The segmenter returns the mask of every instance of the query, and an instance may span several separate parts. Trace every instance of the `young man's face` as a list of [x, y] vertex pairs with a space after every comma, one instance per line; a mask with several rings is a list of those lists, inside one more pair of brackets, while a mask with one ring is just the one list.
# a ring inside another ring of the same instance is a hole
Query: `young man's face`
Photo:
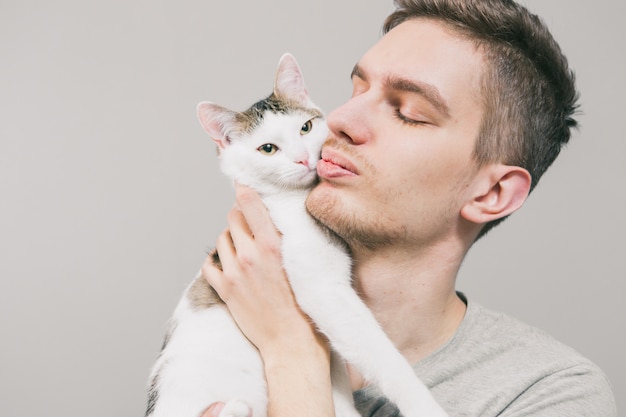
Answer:
[[377, 248], [388, 243], [414, 245], [423, 245], [438, 239], [450, 237], [459, 225], [459, 211], [467, 197], [467, 187], [478, 171], [473, 152], [481, 121], [483, 109], [479, 84], [483, 66], [482, 57], [473, 44], [433, 20], [415, 19], [401, 24], [387, 34], [365, 54], [355, 67], [352, 77], [354, 94], [348, 101], [328, 116], [330, 135], [318, 167], [321, 182], [310, 194], [307, 206], [313, 215], [341, 236], [352, 246], [366, 245]]

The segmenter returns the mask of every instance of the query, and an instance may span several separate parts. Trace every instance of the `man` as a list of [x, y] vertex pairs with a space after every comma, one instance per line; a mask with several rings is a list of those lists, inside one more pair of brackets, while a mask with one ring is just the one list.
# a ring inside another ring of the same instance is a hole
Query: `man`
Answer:
[[[517, 4], [506, 0], [397, 0], [397, 10], [385, 21], [385, 36], [360, 59], [352, 72], [353, 96], [328, 116], [330, 134], [317, 169], [321, 180], [306, 202], [311, 214], [347, 242], [354, 258], [354, 286], [395, 344], [449, 415], [489, 416], [616, 416], [610, 385], [601, 371], [586, 359], [537, 330], [474, 303], [455, 291], [455, 280], [463, 258], [475, 240], [522, 205], [526, 197], [570, 137], [577, 97], [572, 74], [556, 43], [540, 21]], [[280, 263], [280, 239], [257, 195], [245, 188], [237, 188], [237, 207], [229, 213], [229, 227], [217, 241], [223, 272], [207, 261], [202, 272], [223, 298], [246, 336], [258, 347], [266, 366], [271, 416], [333, 416], [327, 344], [296, 305]], [[398, 411], [351, 369], [356, 404], [363, 415], [390, 416]], [[215, 415], [221, 406], [215, 403], [204, 415]]]

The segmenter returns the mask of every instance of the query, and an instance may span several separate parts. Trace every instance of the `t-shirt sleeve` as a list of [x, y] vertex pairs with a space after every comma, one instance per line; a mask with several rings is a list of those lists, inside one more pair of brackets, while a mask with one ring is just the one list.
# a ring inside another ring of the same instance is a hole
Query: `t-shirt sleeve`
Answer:
[[544, 377], [518, 396], [499, 416], [506, 417], [616, 417], [617, 413], [614, 397], [610, 383], [604, 373], [592, 363], [585, 363], [564, 369]]

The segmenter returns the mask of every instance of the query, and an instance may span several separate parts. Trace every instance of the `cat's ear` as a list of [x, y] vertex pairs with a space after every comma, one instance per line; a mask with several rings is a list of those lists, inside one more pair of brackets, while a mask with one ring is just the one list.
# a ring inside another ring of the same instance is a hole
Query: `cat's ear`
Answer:
[[230, 141], [229, 136], [236, 122], [236, 112], [210, 102], [201, 102], [197, 107], [197, 114], [201, 124], [204, 129], [218, 145], [222, 149], [226, 147]]
[[276, 75], [274, 87], [274, 94], [284, 99], [294, 101], [300, 105], [309, 107], [313, 105], [308, 94], [301, 71], [294, 57], [290, 53], [285, 53], [280, 59]]

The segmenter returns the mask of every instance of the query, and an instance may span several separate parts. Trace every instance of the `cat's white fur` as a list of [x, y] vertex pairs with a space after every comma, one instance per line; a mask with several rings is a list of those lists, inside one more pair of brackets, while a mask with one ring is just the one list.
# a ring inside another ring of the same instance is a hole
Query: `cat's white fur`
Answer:
[[[261, 195], [274, 223], [283, 236], [282, 251], [284, 265], [298, 303], [330, 341], [333, 351], [332, 373], [336, 413], [337, 417], [357, 417], [344, 361], [348, 362], [398, 406], [404, 417], [437, 417], [447, 415], [438, 405], [402, 355], [397, 351], [351, 286], [351, 259], [343, 246], [310, 217], [305, 208], [305, 199], [315, 180], [315, 169], [327, 131], [324, 119], [297, 107], [317, 109], [308, 97], [301, 73], [293, 57], [287, 54], [280, 60], [273, 94], [292, 103], [297, 109], [286, 112], [265, 112], [261, 123], [251, 132], [237, 126], [236, 113], [211, 103], [201, 103], [198, 107], [200, 122], [220, 147], [221, 168], [226, 175], [236, 181], [256, 189]], [[219, 401], [228, 403], [221, 416], [246, 417], [249, 406], [254, 417], [266, 416], [267, 401], [263, 367], [257, 351], [242, 334], [222, 303], [201, 310], [193, 307], [189, 298], [191, 285], [177, 307], [173, 318], [174, 330], [153, 369], [153, 380], [158, 397], [150, 417], [196, 417], [213, 402]], [[280, 150], [271, 156], [263, 154], [256, 149], [267, 143], [277, 144]], [[312, 118], [312, 131], [301, 136], [300, 128]]]

